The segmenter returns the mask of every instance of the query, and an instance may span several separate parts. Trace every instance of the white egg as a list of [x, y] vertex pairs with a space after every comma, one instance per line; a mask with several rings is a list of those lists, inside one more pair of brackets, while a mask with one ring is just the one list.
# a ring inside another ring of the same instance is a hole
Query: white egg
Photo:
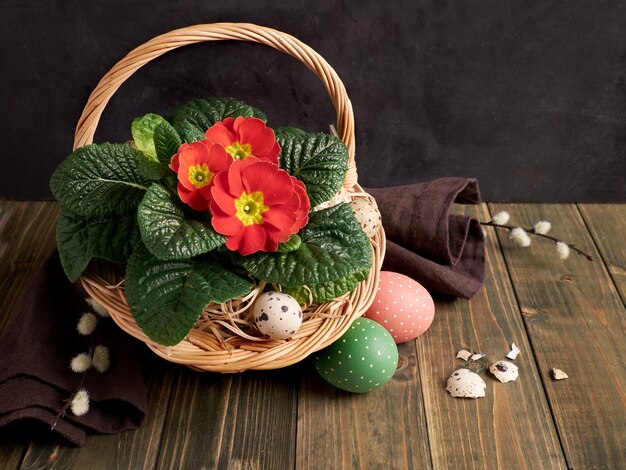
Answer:
[[378, 231], [381, 225], [381, 215], [374, 203], [367, 199], [357, 198], [351, 201], [350, 204], [352, 210], [356, 218], [362, 226], [363, 230], [369, 238], [373, 237]]
[[446, 390], [454, 397], [473, 398], [484, 397], [486, 385], [482, 378], [475, 373], [465, 368], [457, 369], [449, 378], [448, 377]]
[[294, 335], [301, 325], [302, 321], [302, 311], [300, 306], [294, 298], [286, 294], [279, 292], [272, 291], [261, 294], [256, 300], [252, 308], [252, 312], [254, 324], [259, 331], [267, 338], [276, 340], [289, 338]]

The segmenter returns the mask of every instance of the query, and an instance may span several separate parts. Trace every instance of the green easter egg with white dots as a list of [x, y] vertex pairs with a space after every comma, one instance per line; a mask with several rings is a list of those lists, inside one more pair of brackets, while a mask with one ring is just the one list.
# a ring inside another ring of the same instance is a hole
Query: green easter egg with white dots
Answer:
[[313, 354], [312, 358], [314, 367], [321, 377], [334, 386], [343, 390], [356, 393], [366, 393], [381, 387], [389, 382], [396, 370], [398, 359], [398, 350], [394, 339], [386, 329], [376, 322], [366, 318], [360, 318], [355, 320], [342, 337], [328, 347]]

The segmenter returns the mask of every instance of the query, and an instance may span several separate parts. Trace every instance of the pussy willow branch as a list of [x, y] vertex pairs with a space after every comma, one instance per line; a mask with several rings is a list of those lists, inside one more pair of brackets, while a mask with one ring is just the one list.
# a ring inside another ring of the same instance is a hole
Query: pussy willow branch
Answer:
[[[559, 242], [566, 244], [568, 247], [580, 255], [586, 258], [590, 261], [594, 261], [593, 257], [580, 249], [573, 244], [568, 243], [564, 241], [546, 234], [538, 233], [532, 228], [518, 227], [523, 229], [526, 232], [533, 235], [551, 240], [556, 243]], [[519, 226], [508, 225], [504, 225], [496, 224], [492, 222], [482, 222], [481, 220], [480, 224], [484, 226], [488, 226], [505, 229], [511, 231]]]
[[[70, 396], [69, 398], [65, 400], [65, 404], [57, 414], [53, 423], [51, 427], [51, 431], [55, 429], [60, 419], [64, 417], [68, 409], [71, 405], [72, 401], [78, 392], [83, 388], [89, 368], [84, 372], [83, 372], [79, 382], [75, 390]], [[93, 358], [93, 348], [90, 348], [89, 352], [89, 356]]]

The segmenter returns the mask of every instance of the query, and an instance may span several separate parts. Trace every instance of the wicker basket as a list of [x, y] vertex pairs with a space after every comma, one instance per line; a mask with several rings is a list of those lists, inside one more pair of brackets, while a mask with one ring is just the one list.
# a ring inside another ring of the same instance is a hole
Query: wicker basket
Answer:
[[[305, 320], [295, 336], [285, 341], [271, 341], [245, 335], [236, 335], [228, 321], [207, 322], [204, 316], [181, 343], [168, 347], [154, 343], [144, 334], [134, 321], [125, 298], [122, 279], [113, 268], [103, 263], [91, 267], [80, 280], [88, 293], [107, 309], [114, 321], [126, 332], [143, 341], [157, 354], [165, 359], [203, 371], [238, 372], [253, 369], [275, 369], [293, 364], [333, 342], [345, 332], [354, 319], [362, 315], [373, 301], [385, 248], [385, 233], [381, 228], [371, 240], [373, 251], [373, 268], [367, 279], [359, 284], [354, 291], [321, 306], [312, 306], [305, 310]], [[100, 117], [108, 101], [125, 80], [146, 63], [173, 49], [187, 45], [206, 41], [237, 40], [264, 44], [297, 58], [321, 79], [337, 112], [337, 133], [349, 150], [348, 170], [341, 194], [342, 199], [362, 197], [370, 198], [357, 183], [357, 175], [354, 160], [355, 144], [353, 111], [344, 86], [334, 70], [313, 50], [290, 35], [271, 29], [251, 24], [229, 23], [217, 23], [182, 28], [159, 36], [135, 49], [119, 62], [104, 76], [90, 96], [78, 123], [75, 135], [74, 149], [91, 143]], [[240, 312], [251, 304], [251, 295], [226, 304], [209, 306], [206, 311]]]

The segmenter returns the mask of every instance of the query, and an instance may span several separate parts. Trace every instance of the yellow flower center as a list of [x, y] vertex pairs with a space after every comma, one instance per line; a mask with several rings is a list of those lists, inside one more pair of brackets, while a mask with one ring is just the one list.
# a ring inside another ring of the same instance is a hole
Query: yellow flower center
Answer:
[[243, 192], [239, 199], [235, 199], [236, 217], [242, 222], [244, 226], [249, 226], [253, 224], [262, 224], [263, 222], [262, 214], [270, 208], [264, 204], [264, 200], [263, 193], [259, 191], [248, 194], [249, 193]]
[[210, 184], [213, 178], [214, 174], [211, 172], [206, 164], [191, 166], [189, 167], [188, 180], [193, 184], [196, 189], [202, 188]]
[[229, 146], [225, 148], [226, 152], [230, 154], [235, 160], [240, 159], [238, 160], [243, 160], [252, 154], [251, 144], [242, 144], [238, 141], [233, 143]]

